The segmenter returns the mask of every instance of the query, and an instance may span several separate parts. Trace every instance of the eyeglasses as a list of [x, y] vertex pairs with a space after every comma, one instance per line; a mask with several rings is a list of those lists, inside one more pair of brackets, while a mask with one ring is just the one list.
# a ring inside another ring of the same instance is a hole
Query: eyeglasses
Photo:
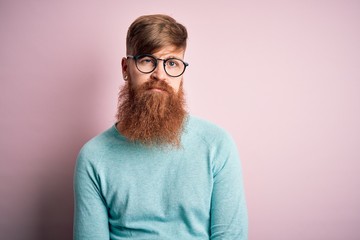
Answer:
[[156, 69], [159, 60], [163, 61], [163, 66], [166, 73], [168, 75], [172, 77], [178, 77], [182, 75], [185, 71], [186, 68], [189, 64], [185, 62], [180, 59], [171, 57], [171, 58], [164, 59], [156, 58], [155, 56], [148, 54], [143, 54], [134, 56], [130, 55], [127, 55], [127, 58], [131, 58], [135, 60], [135, 64], [138, 70], [143, 73], [147, 74], [152, 72]]

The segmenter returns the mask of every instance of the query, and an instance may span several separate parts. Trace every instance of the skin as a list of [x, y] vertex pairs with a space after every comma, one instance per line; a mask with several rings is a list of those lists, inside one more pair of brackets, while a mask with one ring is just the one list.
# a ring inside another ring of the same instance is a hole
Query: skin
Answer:
[[[124, 57], [122, 60], [122, 70], [123, 76], [125, 81], [131, 81], [132, 85], [135, 89], [140, 86], [144, 83], [150, 80], [165, 81], [168, 85], [172, 87], [175, 93], [177, 93], [183, 79], [183, 75], [176, 77], [172, 77], [167, 75], [163, 67], [162, 61], [160, 61], [158, 65], [154, 71], [148, 74], [141, 73], [136, 67], [134, 59], [128, 59]], [[167, 46], [160, 49], [160, 50], [151, 54], [157, 58], [166, 59], [171, 57], [175, 57], [180, 59], [184, 59], [185, 50], [176, 48], [177, 47], [170, 45], [172, 46]], [[153, 89], [149, 91], [160, 92], [163, 90], [157, 89]]]

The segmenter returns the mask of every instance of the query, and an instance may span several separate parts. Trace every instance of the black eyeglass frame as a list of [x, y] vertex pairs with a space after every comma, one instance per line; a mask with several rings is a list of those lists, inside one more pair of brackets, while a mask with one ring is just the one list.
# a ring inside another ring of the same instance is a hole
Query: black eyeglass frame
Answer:
[[[184, 73], [186, 69], [189, 65], [187, 62], [185, 62], [181, 59], [173, 57], [165, 59], [157, 58], [154, 56], [150, 54], [139, 54], [139, 55], [132, 56], [134, 55], [127, 55], [127, 58], [131, 58], [135, 60], [135, 63], [136, 67], [141, 73], [148, 74], [152, 72], [157, 68], [159, 59], [160, 60], [163, 61], [163, 66], [165, 71], [168, 76], [173, 77], [179, 77]], [[169, 74], [166, 69], [166, 62], [173, 60], [175, 60], [173, 59], [181, 61], [184, 65], [184, 67], [183, 71], [179, 74], [175, 76]], [[146, 72], [140, 70], [137, 64], [137, 60], [144, 57], [150, 57], [156, 60], [155, 63], [153, 70]]]

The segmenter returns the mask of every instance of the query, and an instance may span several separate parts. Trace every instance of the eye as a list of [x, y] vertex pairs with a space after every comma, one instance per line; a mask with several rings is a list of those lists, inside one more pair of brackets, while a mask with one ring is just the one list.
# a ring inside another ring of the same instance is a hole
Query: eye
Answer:
[[181, 62], [179, 61], [181, 60], [175, 59], [168, 59], [166, 63], [167, 66], [173, 68], [177, 68], [179, 67]]
[[149, 64], [154, 65], [156, 64], [156, 60], [153, 58], [148, 56], [144, 56], [144, 57], [137, 58], [139, 59], [137, 60], [139, 64], [143, 65], [147, 65]]
[[169, 64], [171, 66], [176, 66], [177, 65], [175, 61], [170, 61]]
[[143, 61], [141, 62], [145, 62], [148, 63], [152, 62], [152, 59], [146, 58], [141, 60]]

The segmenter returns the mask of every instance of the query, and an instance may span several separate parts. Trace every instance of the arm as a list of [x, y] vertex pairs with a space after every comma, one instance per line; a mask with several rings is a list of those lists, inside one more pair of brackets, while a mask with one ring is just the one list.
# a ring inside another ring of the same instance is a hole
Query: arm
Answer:
[[88, 160], [85, 155], [83, 149], [78, 156], [75, 170], [74, 183], [75, 206], [74, 221], [74, 230], [73, 234], [74, 240], [109, 240], [109, 235], [108, 218], [106, 204], [104, 199], [101, 193], [101, 189], [95, 167]]
[[211, 205], [211, 230], [211, 240], [248, 240], [248, 226], [247, 211], [244, 192], [241, 167], [236, 146], [231, 138], [227, 137], [218, 148], [214, 157], [214, 163], [213, 168], [214, 176], [213, 189]]

